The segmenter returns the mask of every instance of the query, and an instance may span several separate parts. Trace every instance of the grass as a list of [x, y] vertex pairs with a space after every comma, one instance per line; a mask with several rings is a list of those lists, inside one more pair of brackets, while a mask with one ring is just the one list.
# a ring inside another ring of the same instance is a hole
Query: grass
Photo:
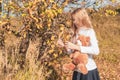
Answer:
[[120, 17], [119, 15], [115, 17], [111, 16], [105, 17], [100, 17], [96, 16], [98, 19], [99, 17], [99, 20], [93, 19], [93, 23], [98, 26], [94, 26], [94, 28], [96, 31], [97, 36], [99, 41], [100, 50], [100, 54], [97, 56], [95, 56], [95, 60], [97, 63], [100, 74], [101, 80], [119, 80], [120, 78], [120, 71], [119, 73], [120, 65], [120, 49], [119, 51], [120, 42], [119, 44], [120, 40], [119, 38], [120, 32], [120, 26], [119, 19], [120, 21]]

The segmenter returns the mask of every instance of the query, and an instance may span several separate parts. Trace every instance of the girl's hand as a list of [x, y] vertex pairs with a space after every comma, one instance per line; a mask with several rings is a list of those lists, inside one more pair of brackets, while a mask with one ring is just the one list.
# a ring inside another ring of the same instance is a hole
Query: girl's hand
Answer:
[[68, 41], [66, 42], [65, 43], [65, 47], [69, 49], [77, 50], [81, 51], [80, 50], [79, 46], [76, 45]]
[[60, 39], [59, 38], [57, 42], [58, 46], [63, 47], [64, 47], [64, 44], [62, 40]]
[[75, 44], [72, 43], [68, 41], [65, 42], [65, 47], [69, 49], [75, 49]]

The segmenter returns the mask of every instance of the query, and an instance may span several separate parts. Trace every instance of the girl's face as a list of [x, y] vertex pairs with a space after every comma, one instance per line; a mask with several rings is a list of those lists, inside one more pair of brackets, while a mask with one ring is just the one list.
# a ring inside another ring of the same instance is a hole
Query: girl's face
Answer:
[[73, 16], [73, 24], [78, 28], [83, 26], [82, 22], [80, 18], [76, 16]]
[[92, 25], [88, 15], [85, 9], [77, 8], [79, 9], [77, 9], [74, 11], [73, 12], [71, 17], [72, 17], [73, 30], [74, 28], [76, 31], [76, 28], [79, 29], [82, 27], [92, 28]]

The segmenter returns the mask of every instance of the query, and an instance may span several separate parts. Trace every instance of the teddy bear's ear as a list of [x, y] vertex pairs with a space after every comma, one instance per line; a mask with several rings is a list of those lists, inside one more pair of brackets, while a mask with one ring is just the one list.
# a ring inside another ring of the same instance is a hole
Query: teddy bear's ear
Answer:
[[78, 40], [83, 41], [84, 40], [84, 36], [83, 35], [79, 35]]
[[88, 35], [86, 38], [87, 43], [88, 42], [90, 41], [90, 37]]
[[86, 42], [84, 40], [82, 43], [82, 46], [87, 46]]
[[90, 41], [90, 37], [88, 35], [86, 38], [87, 41]]

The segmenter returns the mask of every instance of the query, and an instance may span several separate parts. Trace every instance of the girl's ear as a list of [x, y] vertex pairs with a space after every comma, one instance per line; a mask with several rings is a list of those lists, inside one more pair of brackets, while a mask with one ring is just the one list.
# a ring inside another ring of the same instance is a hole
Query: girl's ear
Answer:
[[87, 26], [85, 27], [89, 28], [91, 27], [91, 23], [89, 19], [85, 16], [82, 20], [82, 21], [83, 26]]
[[83, 18], [82, 21], [83, 26], [86, 26], [86, 28], [88, 24], [86, 18]]

